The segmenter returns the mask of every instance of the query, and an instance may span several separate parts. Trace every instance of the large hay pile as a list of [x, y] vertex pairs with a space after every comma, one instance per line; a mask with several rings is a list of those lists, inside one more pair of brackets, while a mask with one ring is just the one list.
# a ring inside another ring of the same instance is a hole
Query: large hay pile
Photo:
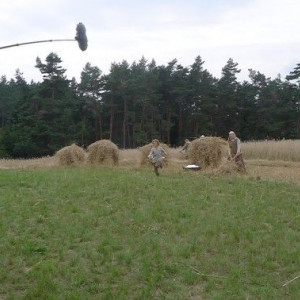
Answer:
[[[152, 143], [150, 143], [148, 144], [143, 146], [138, 149], [140, 153], [140, 159], [139, 161], [141, 166], [143, 165], [150, 166], [151, 164], [150, 159], [149, 161], [148, 156], [150, 152], [152, 147], [153, 147]], [[166, 144], [162, 143], [160, 143], [160, 145], [164, 150], [167, 154], [167, 156], [164, 161], [164, 165], [165, 164], [168, 162], [169, 148]]]
[[87, 150], [88, 154], [87, 158], [87, 162], [94, 165], [117, 165], [119, 161], [119, 151], [118, 147], [114, 143], [109, 140], [102, 139], [88, 146]]
[[75, 144], [71, 145], [63, 148], [57, 152], [55, 156], [59, 165], [64, 166], [79, 165], [85, 162], [86, 154], [85, 150]]
[[192, 141], [189, 147], [188, 151], [188, 155], [191, 162], [193, 164], [199, 165], [202, 168], [212, 167], [214, 168], [218, 167], [221, 163], [224, 156], [226, 156], [226, 149], [227, 141], [221, 138], [217, 137], [202, 137]]

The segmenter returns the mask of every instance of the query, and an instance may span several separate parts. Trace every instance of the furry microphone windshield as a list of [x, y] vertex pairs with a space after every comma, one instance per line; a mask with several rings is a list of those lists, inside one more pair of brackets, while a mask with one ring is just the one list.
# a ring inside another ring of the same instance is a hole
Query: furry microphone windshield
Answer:
[[86, 29], [84, 25], [82, 23], [78, 23], [78, 24], [76, 28], [77, 35], [76, 33], [75, 40], [79, 41], [78, 42], [79, 48], [83, 51], [87, 50], [88, 42], [86, 34]]

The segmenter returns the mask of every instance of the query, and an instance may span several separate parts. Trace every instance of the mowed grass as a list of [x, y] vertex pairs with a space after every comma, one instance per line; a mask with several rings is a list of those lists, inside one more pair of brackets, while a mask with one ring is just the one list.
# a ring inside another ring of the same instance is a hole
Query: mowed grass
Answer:
[[210, 177], [188, 172], [173, 174], [162, 173], [158, 178], [149, 170], [68, 168], [70, 169], [0, 170], [0, 298], [9, 299], [27, 298], [34, 299], [298, 299], [300, 292], [300, 278], [282, 286], [300, 274], [300, 186], [280, 183], [231, 177]]

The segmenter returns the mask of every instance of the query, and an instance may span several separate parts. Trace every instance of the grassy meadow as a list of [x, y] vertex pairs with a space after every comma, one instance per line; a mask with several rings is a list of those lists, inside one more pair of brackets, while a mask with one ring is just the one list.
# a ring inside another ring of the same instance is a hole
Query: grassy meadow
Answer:
[[168, 172], [164, 170], [158, 178], [149, 169], [107, 168], [53, 168], [48, 169], [0, 170], [0, 299], [218, 299], [298, 299], [300, 292], [299, 264], [300, 258], [300, 185], [233, 176], [205, 176], [195, 172]]

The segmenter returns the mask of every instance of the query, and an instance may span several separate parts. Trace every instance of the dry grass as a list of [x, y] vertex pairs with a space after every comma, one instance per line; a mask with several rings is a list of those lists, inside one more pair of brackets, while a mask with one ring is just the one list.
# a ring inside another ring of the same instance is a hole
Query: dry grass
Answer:
[[242, 150], [246, 159], [263, 159], [274, 160], [291, 161], [300, 162], [300, 140], [282, 140], [280, 141], [261, 141], [247, 142], [242, 144]]
[[122, 167], [127, 167], [125, 168], [131, 167], [136, 168], [140, 166], [139, 164], [141, 159], [141, 154], [139, 150], [137, 149], [126, 149], [124, 150], [120, 150], [119, 155], [119, 166]]
[[168, 150], [169, 158], [173, 161], [181, 161], [186, 160], [186, 156], [185, 153], [181, 153], [180, 150], [182, 150], [182, 147], [177, 147], [179, 148], [169, 148]]
[[248, 160], [246, 165], [247, 169], [248, 176], [251, 178], [260, 179], [270, 179], [276, 181], [288, 182], [299, 183], [300, 185], [300, 162], [295, 162], [275, 161], [263, 160]]
[[54, 156], [52, 157], [48, 156], [46, 157], [39, 158], [25, 159], [0, 159], [0, 169], [4, 170], [5, 169], [25, 169], [44, 168], [48, 168], [55, 167], [56, 165], [56, 161]]
[[[247, 172], [246, 175], [236, 175], [246, 177], [252, 180], [266, 179], [270, 180], [295, 183], [300, 184], [300, 161], [298, 162], [280, 160], [250, 159], [245, 155], [246, 161], [246, 168]], [[55, 167], [55, 157], [43, 157], [45, 158], [31, 159], [0, 159], [0, 169], [21, 169], [44, 168], [48, 168]], [[181, 148], [169, 148], [168, 153], [168, 165], [163, 169], [163, 173], [168, 174], [189, 172], [194, 174], [197, 176], [198, 172], [194, 171], [182, 170], [184, 165], [188, 164], [188, 160], [185, 159], [183, 155], [179, 152]], [[135, 169], [139, 167], [140, 157], [140, 151], [136, 149], [119, 150], [119, 167], [127, 169]], [[219, 168], [214, 170], [208, 169], [204, 171], [199, 171], [200, 173], [210, 175], [218, 174], [223, 176], [235, 174], [236, 173], [222, 164]]]

